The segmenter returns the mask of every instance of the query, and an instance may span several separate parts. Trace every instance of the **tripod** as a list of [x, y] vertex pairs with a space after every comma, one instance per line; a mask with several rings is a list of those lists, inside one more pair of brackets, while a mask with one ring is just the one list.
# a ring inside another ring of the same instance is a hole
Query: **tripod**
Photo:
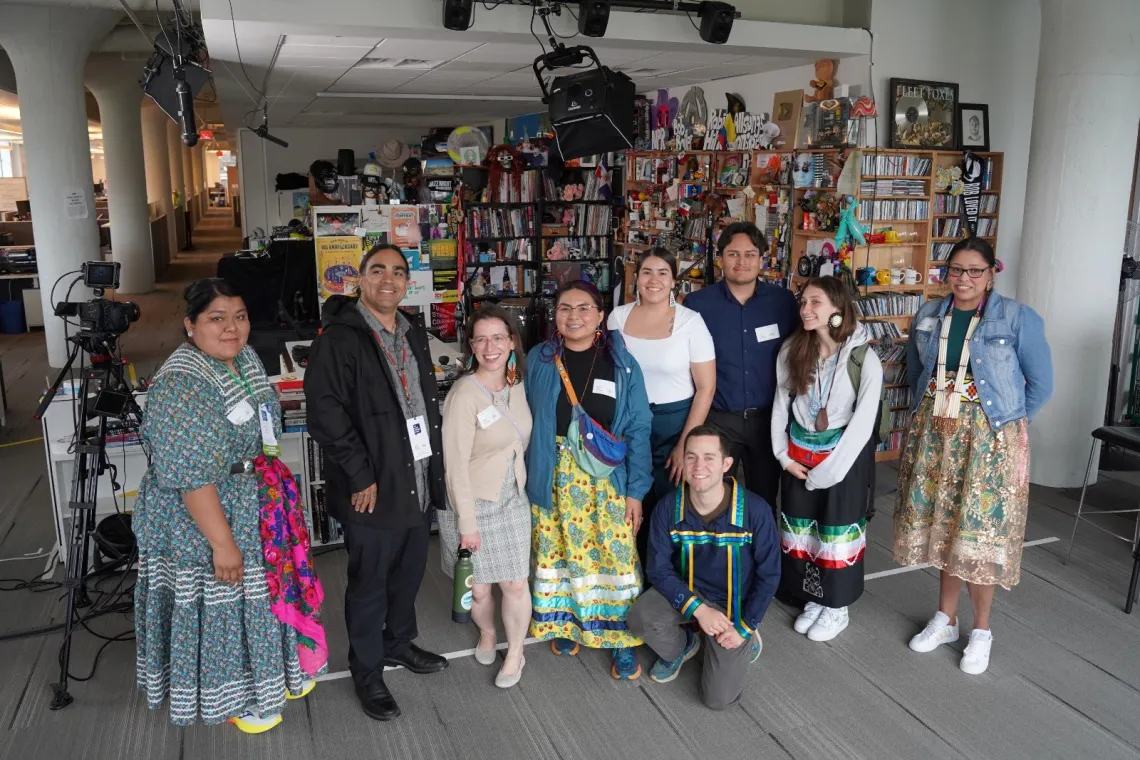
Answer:
[[[91, 366], [83, 368], [78, 395], [78, 412], [74, 437], [74, 474], [69, 505], [72, 515], [64, 585], [68, 591], [64, 624], [64, 637], [60, 652], [60, 674], [58, 683], [52, 684], [53, 696], [48, 708], [59, 711], [73, 702], [68, 690], [71, 636], [76, 625], [76, 609], [91, 606], [86, 586], [91, 540], [95, 530], [98, 481], [109, 465], [106, 450], [107, 417], [120, 417], [129, 412], [140, 412], [123, 375], [123, 362], [113, 356], [115, 338], [81, 333], [68, 339], [74, 344], [65, 366], [49, 389], [35, 415], [36, 419], [41, 419], [82, 349], [90, 354]], [[97, 420], [92, 428], [87, 425], [92, 416]]]

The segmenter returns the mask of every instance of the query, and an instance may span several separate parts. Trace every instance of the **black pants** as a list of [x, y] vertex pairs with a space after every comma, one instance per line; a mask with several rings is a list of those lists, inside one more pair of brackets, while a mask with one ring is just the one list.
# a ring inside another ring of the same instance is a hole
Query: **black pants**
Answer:
[[748, 490], [766, 499], [775, 514], [777, 510], [777, 499], [782, 469], [772, 450], [771, 437], [771, 410], [763, 410], [746, 419], [744, 414], [710, 410], [706, 421], [721, 430], [729, 438], [734, 459], [736, 463], [736, 476]]
[[429, 509], [421, 526], [408, 529], [386, 530], [353, 523], [344, 523], [344, 539], [348, 555], [347, 586], [345, 596], [345, 616], [349, 642], [349, 667], [355, 683], [366, 687], [373, 679], [382, 678], [385, 657], [400, 656], [418, 635], [415, 608], [415, 600], [426, 569], [431, 520]]

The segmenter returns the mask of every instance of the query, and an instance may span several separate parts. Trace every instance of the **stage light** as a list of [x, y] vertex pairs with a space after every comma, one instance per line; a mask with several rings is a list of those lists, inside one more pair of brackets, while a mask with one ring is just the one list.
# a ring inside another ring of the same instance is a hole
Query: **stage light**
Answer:
[[472, 23], [474, 4], [474, 0], [445, 0], [443, 7], [443, 24], [446, 29], [457, 31], [465, 31], [469, 29]]
[[604, 36], [607, 29], [611, 6], [609, 0], [584, 0], [579, 3], [578, 26], [579, 31], [582, 35], [599, 38]]
[[715, 44], [723, 44], [728, 41], [732, 28], [735, 15], [735, 8], [729, 3], [706, 0], [701, 3], [699, 14], [701, 22], [699, 33], [702, 40]]

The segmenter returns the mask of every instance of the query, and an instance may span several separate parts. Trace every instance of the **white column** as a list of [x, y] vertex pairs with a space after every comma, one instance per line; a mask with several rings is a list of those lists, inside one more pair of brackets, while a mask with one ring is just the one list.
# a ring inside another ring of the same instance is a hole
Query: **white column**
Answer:
[[174, 207], [175, 225], [177, 236], [177, 247], [180, 251], [186, 246], [185, 228], [185, 187], [182, 162], [182, 153], [185, 149], [181, 142], [181, 135], [180, 126], [172, 120], [168, 119], [166, 123], [167, 147], [171, 178], [171, 189], [178, 194], [180, 200], [178, 205]]
[[190, 221], [193, 222], [194, 218], [194, 214], [192, 202], [192, 198], [194, 194], [193, 185], [192, 156], [195, 148], [188, 148], [184, 146], [180, 152], [182, 163], [182, 173], [184, 189], [184, 207], [190, 211]]
[[23, 142], [12, 143], [12, 149], [11, 153], [13, 177], [22, 177], [26, 176], [26, 169], [25, 152]]
[[1135, 38], [1140, 25], [1140, 3], [1135, 0], [1042, 0], [1042, 29], [1026, 199], [1024, 258], [1019, 281], [1019, 298], [1043, 315], [1053, 356], [1056, 391], [1031, 428], [1031, 476], [1034, 483], [1057, 488], [1081, 485], [1091, 443], [1090, 432], [1103, 424], [1119, 276], [1140, 110], [1140, 49]]
[[154, 289], [155, 273], [148, 208], [146, 174], [144, 165], [141, 111], [142, 91], [136, 82], [140, 64], [136, 61], [124, 61], [118, 56], [92, 55], [87, 65], [86, 82], [98, 102], [102, 125], [113, 260], [122, 264], [119, 294], [147, 293]]
[[146, 176], [147, 195], [149, 203], [156, 203], [160, 213], [166, 215], [167, 223], [168, 246], [166, 252], [155, 252], [156, 257], [168, 262], [176, 252], [176, 233], [174, 225], [169, 159], [166, 134], [166, 122], [170, 120], [155, 104], [144, 101], [142, 112], [143, 142]]
[[[0, 45], [9, 55], [17, 81], [27, 161], [26, 172], [39, 271], [48, 360], [51, 367], [63, 367], [70, 347], [65, 342], [64, 321], [55, 316], [49, 293], [53, 284], [65, 273], [78, 269], [84, 261], [99, 259], [99, 243], [93, 195], [93, 183], [83, 80], [85, 63], [93, 43], [105, 36], [122, 16], [121, 11], [93, 10], [74, 7], [36, 7], [21, 5], [0, 5]], [[90, 292], [78, 285], [70, 297], [75, 300], [90, 298]]]

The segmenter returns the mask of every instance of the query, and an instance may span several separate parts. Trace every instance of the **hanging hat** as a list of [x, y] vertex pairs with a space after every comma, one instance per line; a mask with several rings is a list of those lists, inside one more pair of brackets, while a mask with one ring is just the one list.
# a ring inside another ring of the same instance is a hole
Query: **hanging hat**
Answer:
[[396, 139], [390, 139], [384, 143], [376, 153], [376, 160], [384, 167], [388, 169], [395, 169], [399, 167], [409, 158], [410, 152], [407, 145]]

